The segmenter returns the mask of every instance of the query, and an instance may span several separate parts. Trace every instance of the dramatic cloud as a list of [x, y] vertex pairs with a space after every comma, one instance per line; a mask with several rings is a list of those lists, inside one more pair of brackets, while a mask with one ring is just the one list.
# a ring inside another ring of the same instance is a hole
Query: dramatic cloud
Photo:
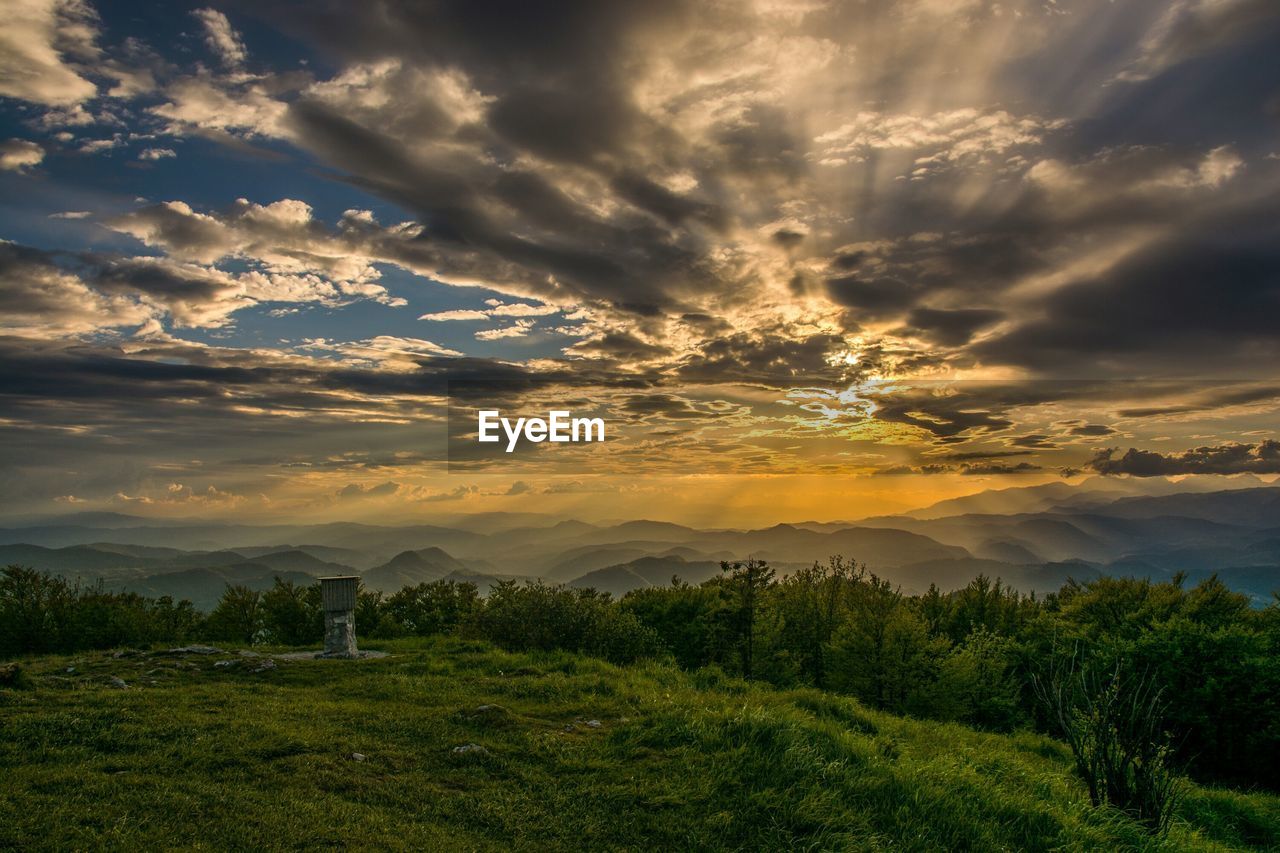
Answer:
[[1205, 446], [1168, 454], [1132, 448], [1116, 459], [1117, 448], [1102, 449], [1088, 464], [1089, 469], [1104, 475], [1127, 475], [1141, 477], [1168, 476], [1196, 474], [1213, 474], [1226, 475], [1246, 473], [1261, 474], [1280, 474], [1280, 441], [1266, 440], [1256, 444], [1235, 443], [1215, 446]]
[[879, 150], [894, 149], [913, 152], [915, 156], [911, 177], [918, 180], [934, 170], [966, 162], [989, 163], [1015, 147], [1035, 146], [1042, 142], [1044, 131], [1052, 126], [1034, 118], [1016, 118], [1001, 110], [986, 115], [969, 108], [926, 116], [895, 115], [867, 112], [859, 113], [855, 120], [817, 137], [815, 156], [820, 164], [826, 166], [845, 165], [851, 161], [862, 162]]
[[46, 253], [0, 241], [0, 328], [9, 333], [35, 337], [81, 333], [103, 328], [141, 325], [155, 315], [155, 311], [139, 298], [93, 289], [76, 275], [64, 271], [54, 264]]
[[[1275, 159], [1280, 11], [1261, 0], [858, 2], [499, 4], [378, 0], [365, 4], [263, 2], [159, 13], [161, 21], [96, 11], [84, 0], [20, 0], [0, 33], [0, 93], [10, 126], [0, 150], [7, 192], [0, 272], [5, 387], [0, 429], [24, 457], [54, 459], [69, 435], [98, 450], [138, 434], [137, 465], [185, 466], [243, 432], [254, 452], [179, 475], [113, 475], [118, 482], [48, 481], [48, 495], [162, 497], [169, 481], [253, 496], [271, 476], [325, 503], [395, 479], [397, 502], [509, 499], [561, 493], [532, 473], [463, 489], [422, 473], [440, 460], [418, 428], [437, 423], [448, 383], [471, 378], [515, 382], [519, 403], [569, 399], [613, 413], [631, 433], [607, 450], [605, 469], [870, 474], [1050, 478], [1056, 470], [1148, 464], [1156, 446], [1225, 448], [1265, 427], [1280, 405], [1271, 367], [1280, 357], [1280, 161]], [[1097, 446], [1120, 439], [1145, 449], [1088, 461]], [[562, 493], [608, 492], [582, 483]]]
[[1280, 14], [1275, 5], [1267, 0], [1178, 0], [1161, 16], [1144, 39], [1140, 55], [1119, 79], [1133, 81], [1146, 79], [1163, 70], [1186, 60], [1228, 47], [1241, 40], [1261, 39], [1276, 32]]
[[11, 171], [23, 171], [42, 162], [46, 151], [38, 144], [27, 140], [11, 139], [6, 142], [0, 143], [0, 170]]
[[96, 58], [97, 16], [88, 4], [79, 0], [15, 0], [6, 4], [4, 24], [0, 29], [0, 95], [53, 107], [73, 106], [96, 95], [96, 86], [84, 76], [84, 70], [76, 65], [78, 61], [90, 61]]
[[239, 34], [233, 29], [226, 15], [216, 10], [206, 8], [197, 10], [191, 13], [201, 24], [205, 31], [205, 40], [209, 48], [226, 66], [237, 67], [247, 59], [247, 52]]

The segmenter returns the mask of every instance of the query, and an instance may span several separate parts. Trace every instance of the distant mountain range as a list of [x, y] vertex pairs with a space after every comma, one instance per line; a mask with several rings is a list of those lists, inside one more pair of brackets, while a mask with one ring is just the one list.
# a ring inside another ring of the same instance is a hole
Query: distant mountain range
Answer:
[[694, 584], [719, 574], [719, 561], [757, 557], [771, 561], [782, 573], [840, 553], [911, 591], [957, 588], [981, 572], [1026, 592], [1055, 590], [1069, 578], [1085, 579], [1107, 573], [1167, 578], [1180, 571], [1193, 582], [1214, 573], [1261, 603], [1280, 587], [1280, 488], [1237, 479], [1220, 491], [1175, 491], [1177, 484], [1131, 486], [1127, 480], [1088, 481], [1083, 487], [1058, 484], [980, 493], [904, 515], [869, 518], [855, 523], [804, 522], [751, 530], [703, 530], [667, 522], [639, 520], [607, 525], [492, 514], [446, 525], [383, 526], [348, 523], [258, 526], [235, 524], [163, 523], [99, 513], [0, 529], [0, 565], [18, 564], [117, 589], [186, 598], [207, 610], [229, 582], [267, 589], [277, 576], [301, 583], [328, 574], [361, 574], [367, 587], [387, 593], [439, 579], [468, 580], [484, 589], [506, 578], [536, 578], [623, 595], [633, 589], [670, 583], [673, 575]]

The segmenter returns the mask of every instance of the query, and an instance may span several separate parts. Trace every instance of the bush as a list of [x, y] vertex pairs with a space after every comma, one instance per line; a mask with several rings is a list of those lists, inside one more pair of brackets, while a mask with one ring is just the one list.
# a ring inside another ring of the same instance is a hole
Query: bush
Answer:
[[382, 601], [382, 617], [389, 617], [403, 632], [422, 636], [454, 632], [474, 617], [480, 606], [480, 598], [475, 584], [441, 580], [412, 587], [407, 586]]
[[206, 626], [209, 638], [247, 643], [253, 643], [263, 626], [262, 593], [239, 585], [228, 585], [215, 609], [209, 615]]
[[1119, 666], [1103, 674], [1087, 665], [1077, 665], [1073, 662], [1053, 669], [1046, 678], [1037, 681], [1037, 689], [1073, 754], [1078, 771], [1086, 784], [1094, 807], [1108, 803], [1158, 833], [1165, 832], [1185, 787], [1168, 766], [1169, 745], [1163, 727], [1160, 691], [1149, 677], [1137, 677], [1123, 673]]
[[186, 640], [200, 632], [202, 620], [189, 601], [174, 602], [170, 597], [152, 599], [130, 593], [109, 593], [99, 586], [83, 588], [62, 578], [11, 565], [0, 572], [0, 655], [7, 656], [30, 653], [66, 652], [126, 645], [145, 645], [161, 641]]
[[946, 709], [946, 716], [985, 729], [1009, 732], [1024, 718], [1018, 706], [1019, 696], [1018, 684], [1011, 671], [1011, 658], [1015, 644], [1012, 639], [995, 634], [984, 627], [978, 627], [969, 634], [962, 644], [953, 648], [942, 664], [939, 692]]
[[715, 585], [694, 586], [674, 580], [672, 586], [643, 588], [627, 593], [618, 604], [619, 609], [634, 616], [638, 622], [656, 634], [681, 667], [692, 670], [711, 664], [725, 665], [732, 653], [723, 612], [725, 607], [723, 599]]
[[266, 639], [271, 642], [286, 645], [304, 645], [319, 642], [323, 637], [324, 628], [319, 586], [315, 584], [305, 587], [276, 578], [273, 588], [262, 595], [260, 601], [262, 629]]
[[634, 615], [618, 610], [607, 594], [591, 589], [574, 589], [537, 582], [520, 585], [513, 581], [506, 581], [495, 586], [472, 620], [472, 629], [481, 636], [509, 650], [552, 650], [559, 649], [597, 654], [618, 663], [625, 663], [661, 653], [661, 645], [655, 632], [640, 623]]

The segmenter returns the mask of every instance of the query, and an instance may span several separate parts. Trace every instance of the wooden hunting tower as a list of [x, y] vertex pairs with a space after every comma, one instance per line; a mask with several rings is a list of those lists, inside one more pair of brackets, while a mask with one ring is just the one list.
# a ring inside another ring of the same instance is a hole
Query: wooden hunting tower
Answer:
[[352, 658], [358, 655], [355, 634], [355, 612], [359, 579], [355, 576], [321, 577], [321, 594], [324, 613], [324, 657]]

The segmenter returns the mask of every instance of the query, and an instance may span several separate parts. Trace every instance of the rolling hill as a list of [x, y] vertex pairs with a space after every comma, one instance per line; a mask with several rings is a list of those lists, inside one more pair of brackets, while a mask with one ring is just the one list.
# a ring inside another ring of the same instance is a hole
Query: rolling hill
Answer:
[[282, 571], [252, 562], [244, 562], [223, 567], [197, 568], [149, 576], [135, 580], [123, 581], [108, 585], [122, 591], [133, 592], [152, 597], [168, 596], [176, 600], [189, 599], [197, 609], [208, 612], [216, 606], [228, 584], [244, 586], [252, 590], [265, 591], [274, 585], [276, 578], [300, 585], [309, 585], [315, 582], [315, 576], [297, 571]]
[[[496, 577], [540, 577], [551, 583], [597, 584], [615, 594], [657, 582], [665, 583], [682, 568], [702, 576], [721, 560], [763, 557], [783, 572], [840, 554], [912, 589], [954, 585], [962, 574], [982, 572], [1027, 591], [1056, 587], [1068, 572], [1137, 574], [1164, 580], [1180, 570], [1196, 578], [1215, 572], [1257, 601], [1265, 600], [1280, 579], [1280, 487], [1259, 485], [1257, 479], [1236, 478], [1227, 489], [1211, 489], [1202, 481], [1189, 491], [1169, 493], [1176, 485], [1105, 480], [1072, 487], [1062, 483], [969, 496], [912, 515], [878, 517], [857, 523], [809, 522], [748, 530], [702, 530], [662, 521], [642, 520], [603, 525], [570, 520], [541, 523], [528, 514], [485, 514], [454, 528], [432, 523], [395, 527], [362, 524], [274, 525], [196, 524], [191, 518], [151, 525], [130, 517], [70, 516], [67, 523], [0, 529], [0, 565], [25, 565], [82, 580], [154, 584], [152, 579], [170, 573], [179, 577], [158, 586], [177, 595], [184, 578], [192, 581], [191, 596], [206, 601], [213, 572], [252, 563], [256, 583], [267, 583], [274, 572], [319, 575], [363, 572], [367, 586], [386, 592], [447, 577], [474, 579], [485, 590]], [[1008, 513], [952, 511], [1002, 506], [1042, 509]]]
[[0, 545], [0, 565], [19, 565], [68, 577], [87, 574], [96, 574], [146, 565], [156, 561], [87, 545], [75, 545], [57, 548], [52, 548], [22, 543]]
[[777, 690], [708, 671], [689, 673], [658, 663], [626, 668], [566, 653], [508, 654], [474, 641], [436, 639], [384, 643], [390, 657], [361, 662], [272, 659], [240, 657], [94, 653], [27, 661], [28, 690], [0, 690], [0, 755], [7, 795], [0, 798], [0, 848], [62, 850], [107, 847], [253, 849], [341, 847], [446, 850], [1243, 850], [1280, 848], [1280, 797], [1189, 785], [1167, 838], [1155, 839], [1122, 814], [1092, 809], [1063, 744], [1028, 732], [1002, 735], [871, 711], [852, 699], [811, 689]]
[[454, 573], [466, 574], [470, 573], [469, 567], [438, 547], [431, 547], [414, 551], [404, 551], [387, 562], [368, 571], [362, 577], [364, 585], [374, 590], [388, 593], [397, 591], [406, 586], [413, 586], [442, 579]]
[[619, 598], [632, 590], [655, 586], [666, 586], [671, 584], [673, 577], [678, 577], [684, 582], [696, 585], [721, 574], [720, 564], [716, 561], [688, 561], [677, 555], [664, 556], [646, 556], [624, 563], [592, 571], [569, 582], [569, 586], [577, 588], [594, 588]]

